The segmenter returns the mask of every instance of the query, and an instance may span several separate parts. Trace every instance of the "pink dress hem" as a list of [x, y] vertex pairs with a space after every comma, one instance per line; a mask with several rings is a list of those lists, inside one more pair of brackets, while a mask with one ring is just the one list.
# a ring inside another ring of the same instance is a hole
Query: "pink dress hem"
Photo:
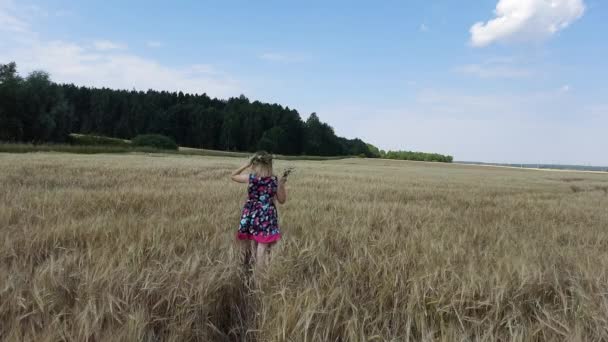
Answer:
[[249, 234], [238, 232], [237, 231], [236, 237], [240, 240], [253, 240], [259, 243], [267, 244], [275, 242], [281, 239], [281, 235], [280, 233], [268, 236], [256, 235]]

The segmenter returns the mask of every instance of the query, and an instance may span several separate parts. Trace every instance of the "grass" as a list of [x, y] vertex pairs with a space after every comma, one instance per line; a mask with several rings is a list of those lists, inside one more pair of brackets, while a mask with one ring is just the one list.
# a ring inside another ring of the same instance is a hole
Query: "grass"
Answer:
[[[39, 144], [15, 143], [0, 142], [0, 153], [23, 153], [46, 152], [55, 152], [85, 154], [132, 153], [137, 152], [170, 154], [200, 156], [230, 157], [242, 158], [252, 156], [251, 152], [240, 152], [226, 151], [180, 147], [178, 151], [169, 150], [165, 150], [149, 147], [134, 146], [117, 144], [107, 143], [96, 145], [88, 145], [80, 143], [75, 145], [65, 144]], [[337, 160], [347, 158], [343, 156], [297, 156], [275, 155], [275, 159], [290, 160]], [[115, 140], [119, 139], [99, 137], [104, 139]], [[83, 136], [87, 137], [97, 138], [93, 136]]]
[[3, 246], [0, 250], [0, 340], [15, 341], [530, 341], [600, 341], [608, 339], [608, 199], [608, 177], [602, 174], [551, 172], [428, 163], [361, 159], [325, 161], [277, 161], [276, 172], [288, 165], [297, 167], [288, 184], [288, 203], [279, 209], [284, 238], [275, 249], [270, 267], [248, 288], [233, 238], [246, 187], [228, 181], [230, 172], [243, 161], [236, 158], [146, 155], [33, 153], [0, 155], [0, 225]]
[[112, 146], [127, 147], [131, 146], [131, 141], [122, 139], [101, 136], [72, 133], [68, 136], [70, 144], [75, 145], [99, 145]]
[[66, 153], [89, 154], [114, 153], [142, 152], [153, 153], [164, 153], [165, 151], [152, 148], [144, 147], [119, 146], [107, 145], [80, 145], [58, 144], [40, 144], [10, 143], [0, 143], [0, 153], [21, 153], [44, 152], [61, 152]]

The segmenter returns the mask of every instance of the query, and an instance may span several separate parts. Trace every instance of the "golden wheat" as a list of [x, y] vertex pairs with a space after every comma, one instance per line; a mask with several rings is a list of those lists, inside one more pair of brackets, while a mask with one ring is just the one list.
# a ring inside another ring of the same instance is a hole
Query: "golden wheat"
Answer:
[[0, 229], [2, 240], [0, 255], [0, 339], [8, 341], [501, 341], [608, 341], [608, 174], [550, 172], [380, 160], [278, 161], [275, 172], [290, 164], [297, 168], [288, 184], [288, 203], [279, 210], [284, 239], [274, 248], [270, 266], [252, 281], [242, 269], [234, 235], [245, 193], [243, 185], [230, 183], [228, 175], [243, 160], [230, 158], [165, 155], [83, 155], [38, 153], [17, 155], [0, 154]]

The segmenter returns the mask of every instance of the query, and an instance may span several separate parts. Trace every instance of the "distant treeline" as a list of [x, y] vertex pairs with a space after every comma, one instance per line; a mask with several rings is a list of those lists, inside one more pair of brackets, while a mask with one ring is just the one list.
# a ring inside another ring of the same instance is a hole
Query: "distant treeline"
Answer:
[[423, 161], [444, 162], [449, 163], [453, 162], [453, 157], [449, 155], [443, 155], [434, 153], [430, 153], [407, 151], [388, 151], [380, 150], [376, 147], [368, 144], [369, 149], [373, 155], [379, 158], [390, 159], [406, 160], [419, 161]]
[[[0, 64], [0, 141], [39, 143], [51, 142], [58, 143], [68, 142], [70, 133], [90, 134], [129, 139], [141, 134], [160, 134], [172, 138], [179, 146], [230, 151], [254, 151], [260, 149], [284, 155], [301, 155], [334, 156], [352, 155], [370, 157], [382, 157], [381, 151], [358, 138], [350, 139], [337, 136], [331, 126], [322, 122], [314, 112], [304, 122], [297, 111], [280, 105], [251, 101], [243, 95], [226, 100], [209, 97], [205, 94], [185, 94], [181, 92], [120, 90], [80, 87], [70, 84], [59, 84], [52, 82], [48, 74], [41, 71], [33, 72], [25, 78], [20, 77], [15, 63]], [[414, 160], [451, 161], [451, 157], [434, 154], [403, 152], [388, 152], [385, 157], [397, 159], [423, 158]]]
[[381, 158], [392, 159], [408, 160], [419, 161], [434, 161], [451, 163], [453, 161], [453, 157], [448, 155], [444, 155], [433, 153], [429, 153], [406, 151], [389, 151], [385, 153], [381, 153]]

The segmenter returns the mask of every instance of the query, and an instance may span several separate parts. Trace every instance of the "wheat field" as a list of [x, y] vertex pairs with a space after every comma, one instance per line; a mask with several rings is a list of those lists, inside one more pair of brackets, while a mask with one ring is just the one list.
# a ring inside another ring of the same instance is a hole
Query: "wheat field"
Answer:
[[276, 161], [276, 173], [288, 165], [297, 168], [288, 184], [288, 202], [279, 209], [283, 239], [274, 249], [269, 267], [252, 277], [244, 269], [234, 235], [245, 196], [245, 185], [230, 182], [229, 175], [244, 159], [153, 154], [93, 155], [36, 153], [28, 154], [0, 154], [0, 340], [11, 341], [608, 341], [608, 175], [363, 159], [324, 161]]

